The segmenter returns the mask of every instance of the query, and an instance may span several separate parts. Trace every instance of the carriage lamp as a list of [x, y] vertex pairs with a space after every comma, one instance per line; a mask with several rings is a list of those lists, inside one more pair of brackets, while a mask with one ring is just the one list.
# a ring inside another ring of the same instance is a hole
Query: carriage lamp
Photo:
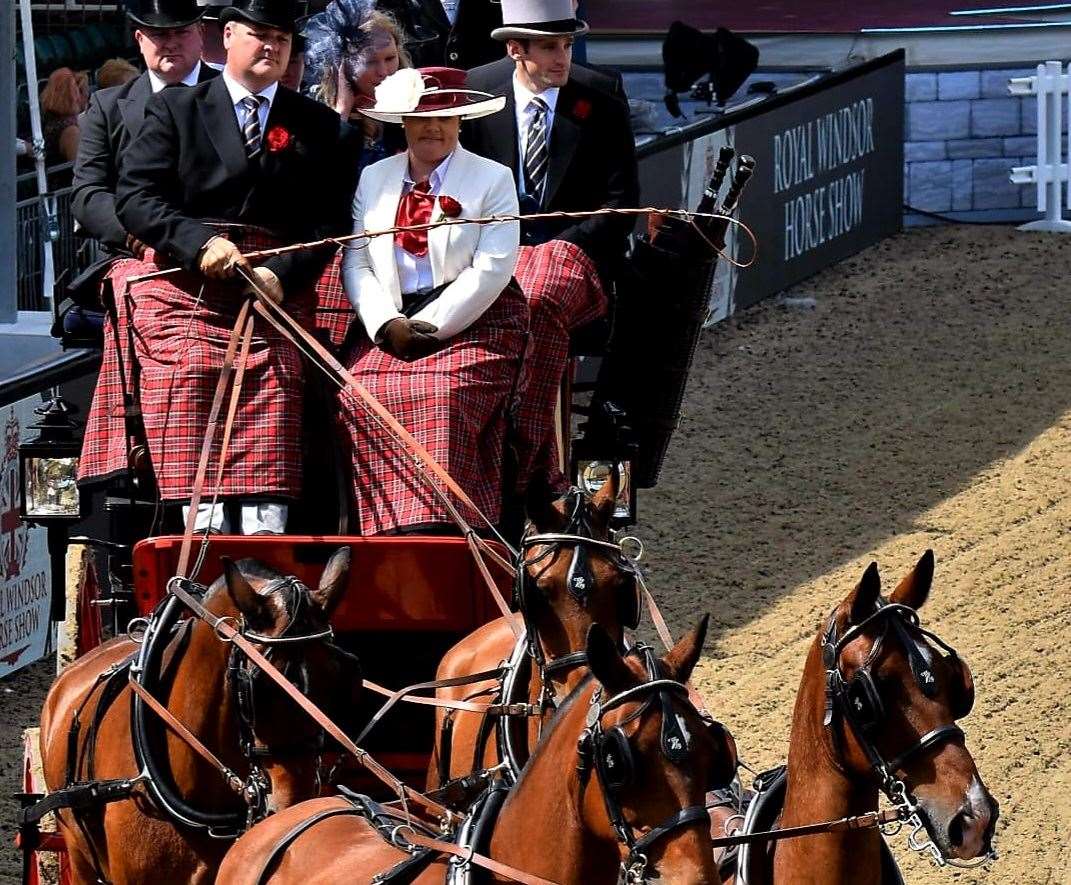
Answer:
[[[636, 523], [636, 503], [635, 488], [632, 482], [632, 463], [627, 460], [617, 460], [616, 464], [620, 475], [620, 484], [615, 509], [611, 519], [611, 525], [618, 528]], [[576, 456], [574, 460], [574, 474], [578, 486], [591, 496], [599, 491], [609, 479], [614, 468], [615, 460], [598, 460]]]
[[20, 513], [24, 521], [50, 526], [67, 525], [81, 519], [83, 515], [82, 497], [77, 482], [77, 477], [81, 442], [77, 435], [77, 423], [72, 419], [73, 407], [57, 394], [34, 411], [40, 418], [28, 427], [39, 431], [39, 436], [18, 446], [21, 501]]

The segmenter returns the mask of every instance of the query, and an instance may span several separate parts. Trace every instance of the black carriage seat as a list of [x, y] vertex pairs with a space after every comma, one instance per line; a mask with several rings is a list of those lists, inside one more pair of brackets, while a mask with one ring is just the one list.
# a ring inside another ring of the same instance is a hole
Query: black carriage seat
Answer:
[[[777, 827], [784, 804], [787, 788], [787, 767], [780, 766], [760, 774], [755, 781], [755, 791], [751, 796], [741, 833], [749, 833], [770, 830]], [[771, 842], [741, 846], [738, 856], [738, 866], [735, 879], [736, 885], [773, 885]], [[881, 842], [882, 862], [882, 876], [880, 885], [906, 885], [887, 843], [883, 838]]]

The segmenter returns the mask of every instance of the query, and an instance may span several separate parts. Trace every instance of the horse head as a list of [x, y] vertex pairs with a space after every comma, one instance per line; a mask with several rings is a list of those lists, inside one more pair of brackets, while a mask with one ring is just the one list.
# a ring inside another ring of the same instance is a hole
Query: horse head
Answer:
[[882, 789], [895, 800], [898, 793], [915, 805], [930, 838], [945, 858], [965, 860], [989, 855], [999, 807], [983, 783], [957, 722], [970, 712], [975, 697], [971, 669], [949, 644], [921, 626], [917, 613], [930, 595], [934, 569], [933, 552], [928, 550], [885, 601], [876, 564], [870, 566], [857, 586], [835, 610], [819, 639], [827, 681], [826, 723], [842, 765], [854, 779], [877, 778]]
[[[362, 684], [361, 670], [356, 657], [333, 644], [329, 618], [346, 588], [351, 549], [342, 547], [331, 556], [314, 590], [291, 576], [283, 576], [257, 560], [245, 559], [235, 562], [223, 557], [224, 575], [212, 589], [226, 592], [210, 592], [208, 607], [217, 614], [237, 618], [239, 630], [301, 692], [344, 729], [355, 711]], [[242, 750], [250, 762], [263, 770], [270, 781], [269, 811], [281, 808], [318, 794], [320, 757], [324, 748], [323, 730], [287, 694], [236, 647], [232, 647], [228, 670], [229, 685], [237, 711]]]
[[555, 499], [542, 482], [534, 482], [528, 494], [529, 523], [522, 541], [522, 559], [514, 597], [531, 634], [535, 634], [550, 655], [584, 648], [587, 629], [593, 621], [601, 624], [620, 646], [625, 628], [635, 629], [640, 618], [640, 602], [635, 569], [610, 537], [610, 525], [620, 484], [620, 473], [615, 469], [600, 490], [590, 495], [575, 487]]
[[[692, 705], [686, 683], [701, 653], [708, 620], [704, 618], [661, 659], [644, 645], [623, 656], [616, 641], [598, 623], [590, 626], [585, 645], [592, 677], [579, 685], [561, 705], [503, 809], [491, 850], [505, 852], [504, 860], [557, 881], [610, 881], [647, 882], [648, 878], [673, 885], [720, 882], [713, 860], [705, 798], [707, 786], [735, 768], [735, 755], [725, 732], [716, 728]], [[513, 827], [527, 828], [524, 840], [514, 839]]]

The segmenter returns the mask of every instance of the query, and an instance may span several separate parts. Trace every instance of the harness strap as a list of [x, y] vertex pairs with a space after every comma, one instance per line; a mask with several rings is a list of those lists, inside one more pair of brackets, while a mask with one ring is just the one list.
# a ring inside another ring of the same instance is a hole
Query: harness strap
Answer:
[[[209, 460], [218, 425], [218, 420], [227, 386], [234, 368], [234, 362], [241, 341], [243, 355], [248, 355], [248, 347], [244, 342], [252, 336], [253, 319], [250, 315], [253, 299], [248, 299], [242, 304], [228, 342], [223, 364], [213, 397], [191, 494], [189, 514], [182, 541], [178, 565], [178, 574], [187, 578], [197, 511], [201, 501], [203, 485], [207, 474]], [[229, 442], [233, 408], [229, 412], [223, 438]], [[221, 471], [226, 455], [225, 448], [220, 451], [219, 461]], [[237, 400], [237, 391], [232, 399]]]
[[664, 836], [677, 829], [701, 822], [709, 831], [710, 823], [710, 814], [705, 806], [693, 805], [682, 809], [661, 824], [653, 828], [636, 841], [631, 847], [631, 853], [636, 854], [641, 853]]
[[912, 746], [888, 763], [888, 769], [891, 774], [902, 769], [907, 760], [937, 744], [947, 740], [964, 737], [964, 731], [956, 724], [948, 724], [934, 729], [924, 735]]
[[711, 841], [714, 847], [736, 846], [761, 842], [773, 842], [815, 834], [878, 828], [886, 824], [897, 822], [901, 819], [897, 809], [886, 809], [819, 823], [803, 825], [795, 827], [747, 833], [742, 833], [721, 837], [713, 837]]
[[206, 761], [220, 772], [228, 786], [236, 793], [245, 799], [246, 795], [244, 782], [235, 772], [228, 767], [210, 750], [174, 715], [137, 681], [131, 679], [129, 683], [131, 688], [164, 723]]
[[395, 792], [403, 802], [408, 799], [448, 822], [456, 821], [456, 814], [449, 809], [401, 781], [350, 738], [308, 698], [297, 689], [267, 658], [234, 627], [229, 619], [218, 617], [207, 610], [198, 599], [181, 586], [182, 581], [171, 581], [169, 587], [170, 592], [183, 602], [196, 616], [210, 625], [222, 641], [232, 642], [320, 726], [346, 750], [354, 756], [360, 765]]
[[363, 680], [363, 686], [388, 699], [372, 717], [354, 741], [360, 745], [379, 721], [400, 701], [437, 707], [491, 715], [519, 715], [527, 716], [538, 715], [538, 708], [527, 704], [507, 704], [419, 697], [412, 696], [414, 692], [432, 689], [461, 686], [501, 678], [504, 671], [500, 666], [472, 674], [413, 684], [393, 692], [367, 679]]
[[88, 810], [100, 805], [123, 800], [130, 797], [141, 778], [118, 778], [71, 785], [49, 793], [21, 811], [21, 821], [24, 826], [37, 823], [45, 816], [61, 809], [70, 809], [74, 811]]

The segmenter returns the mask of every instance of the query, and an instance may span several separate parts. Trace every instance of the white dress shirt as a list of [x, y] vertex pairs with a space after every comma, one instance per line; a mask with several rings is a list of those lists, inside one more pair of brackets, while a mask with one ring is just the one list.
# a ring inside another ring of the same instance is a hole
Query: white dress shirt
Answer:
[[[395, 253], [398, 270], [400, 287], [402, 294], [410, 294], [419, 290], [432, 288], [434, 284], [432, 267], [430, 257], [430, 251], [423, 256], [416, 256], [395, 243]], [[429, 193], [438, 196], [453, 155], [452, 151], [429, 176]], [[411, 191], [415, 184], [408, 166], [403, 181], [402, 198]], [[436, 213], [433, 207], [433, 218]]]
[[513, 74], [513, 83], [518, 141], [518, 172], [517, 176], [518, 190], [521, 196], [525, 196], [525, 152], [529, 128], [537, 109], [532, 100], [537, 97], [541, 98], [548, 106], [545, 125], [547, 136], [548, 152], [558, 96], [560, 91], [559, 87], [551, 87], [539, 93], [533, 93], [519, 81], [516, 73]]
[[[180, 81], [182, 86], [192, 86], [197, 85], [199, 78], [201, 66], [201, 61], [197, 61], [195, 65], [188, 75]], [[154, 72], [149, 69], [148, 74], [151, 86], [151, 89], [154, 94], [160, 92], [169, 85], [165, 82]]]
[[441, 4], [446, 15], [451, 25], [456, 23], [458, 8], [460, 4], [460, 0], [441, 0]]
[[258, 93], [253, 93], [242, 84], [230, 76], [226, 69], [220, 74], [230, 95], [234, 109], [239, 130], [243, 129], [248, 111], [240, 104], [248, 95], [256, 95], [267, 100], [259, 103], [258, 112], [259, 120], [262, 136], [266, 133], [266, 124], [271, 105], [277, 92], [278, 83], [273, 83]]

